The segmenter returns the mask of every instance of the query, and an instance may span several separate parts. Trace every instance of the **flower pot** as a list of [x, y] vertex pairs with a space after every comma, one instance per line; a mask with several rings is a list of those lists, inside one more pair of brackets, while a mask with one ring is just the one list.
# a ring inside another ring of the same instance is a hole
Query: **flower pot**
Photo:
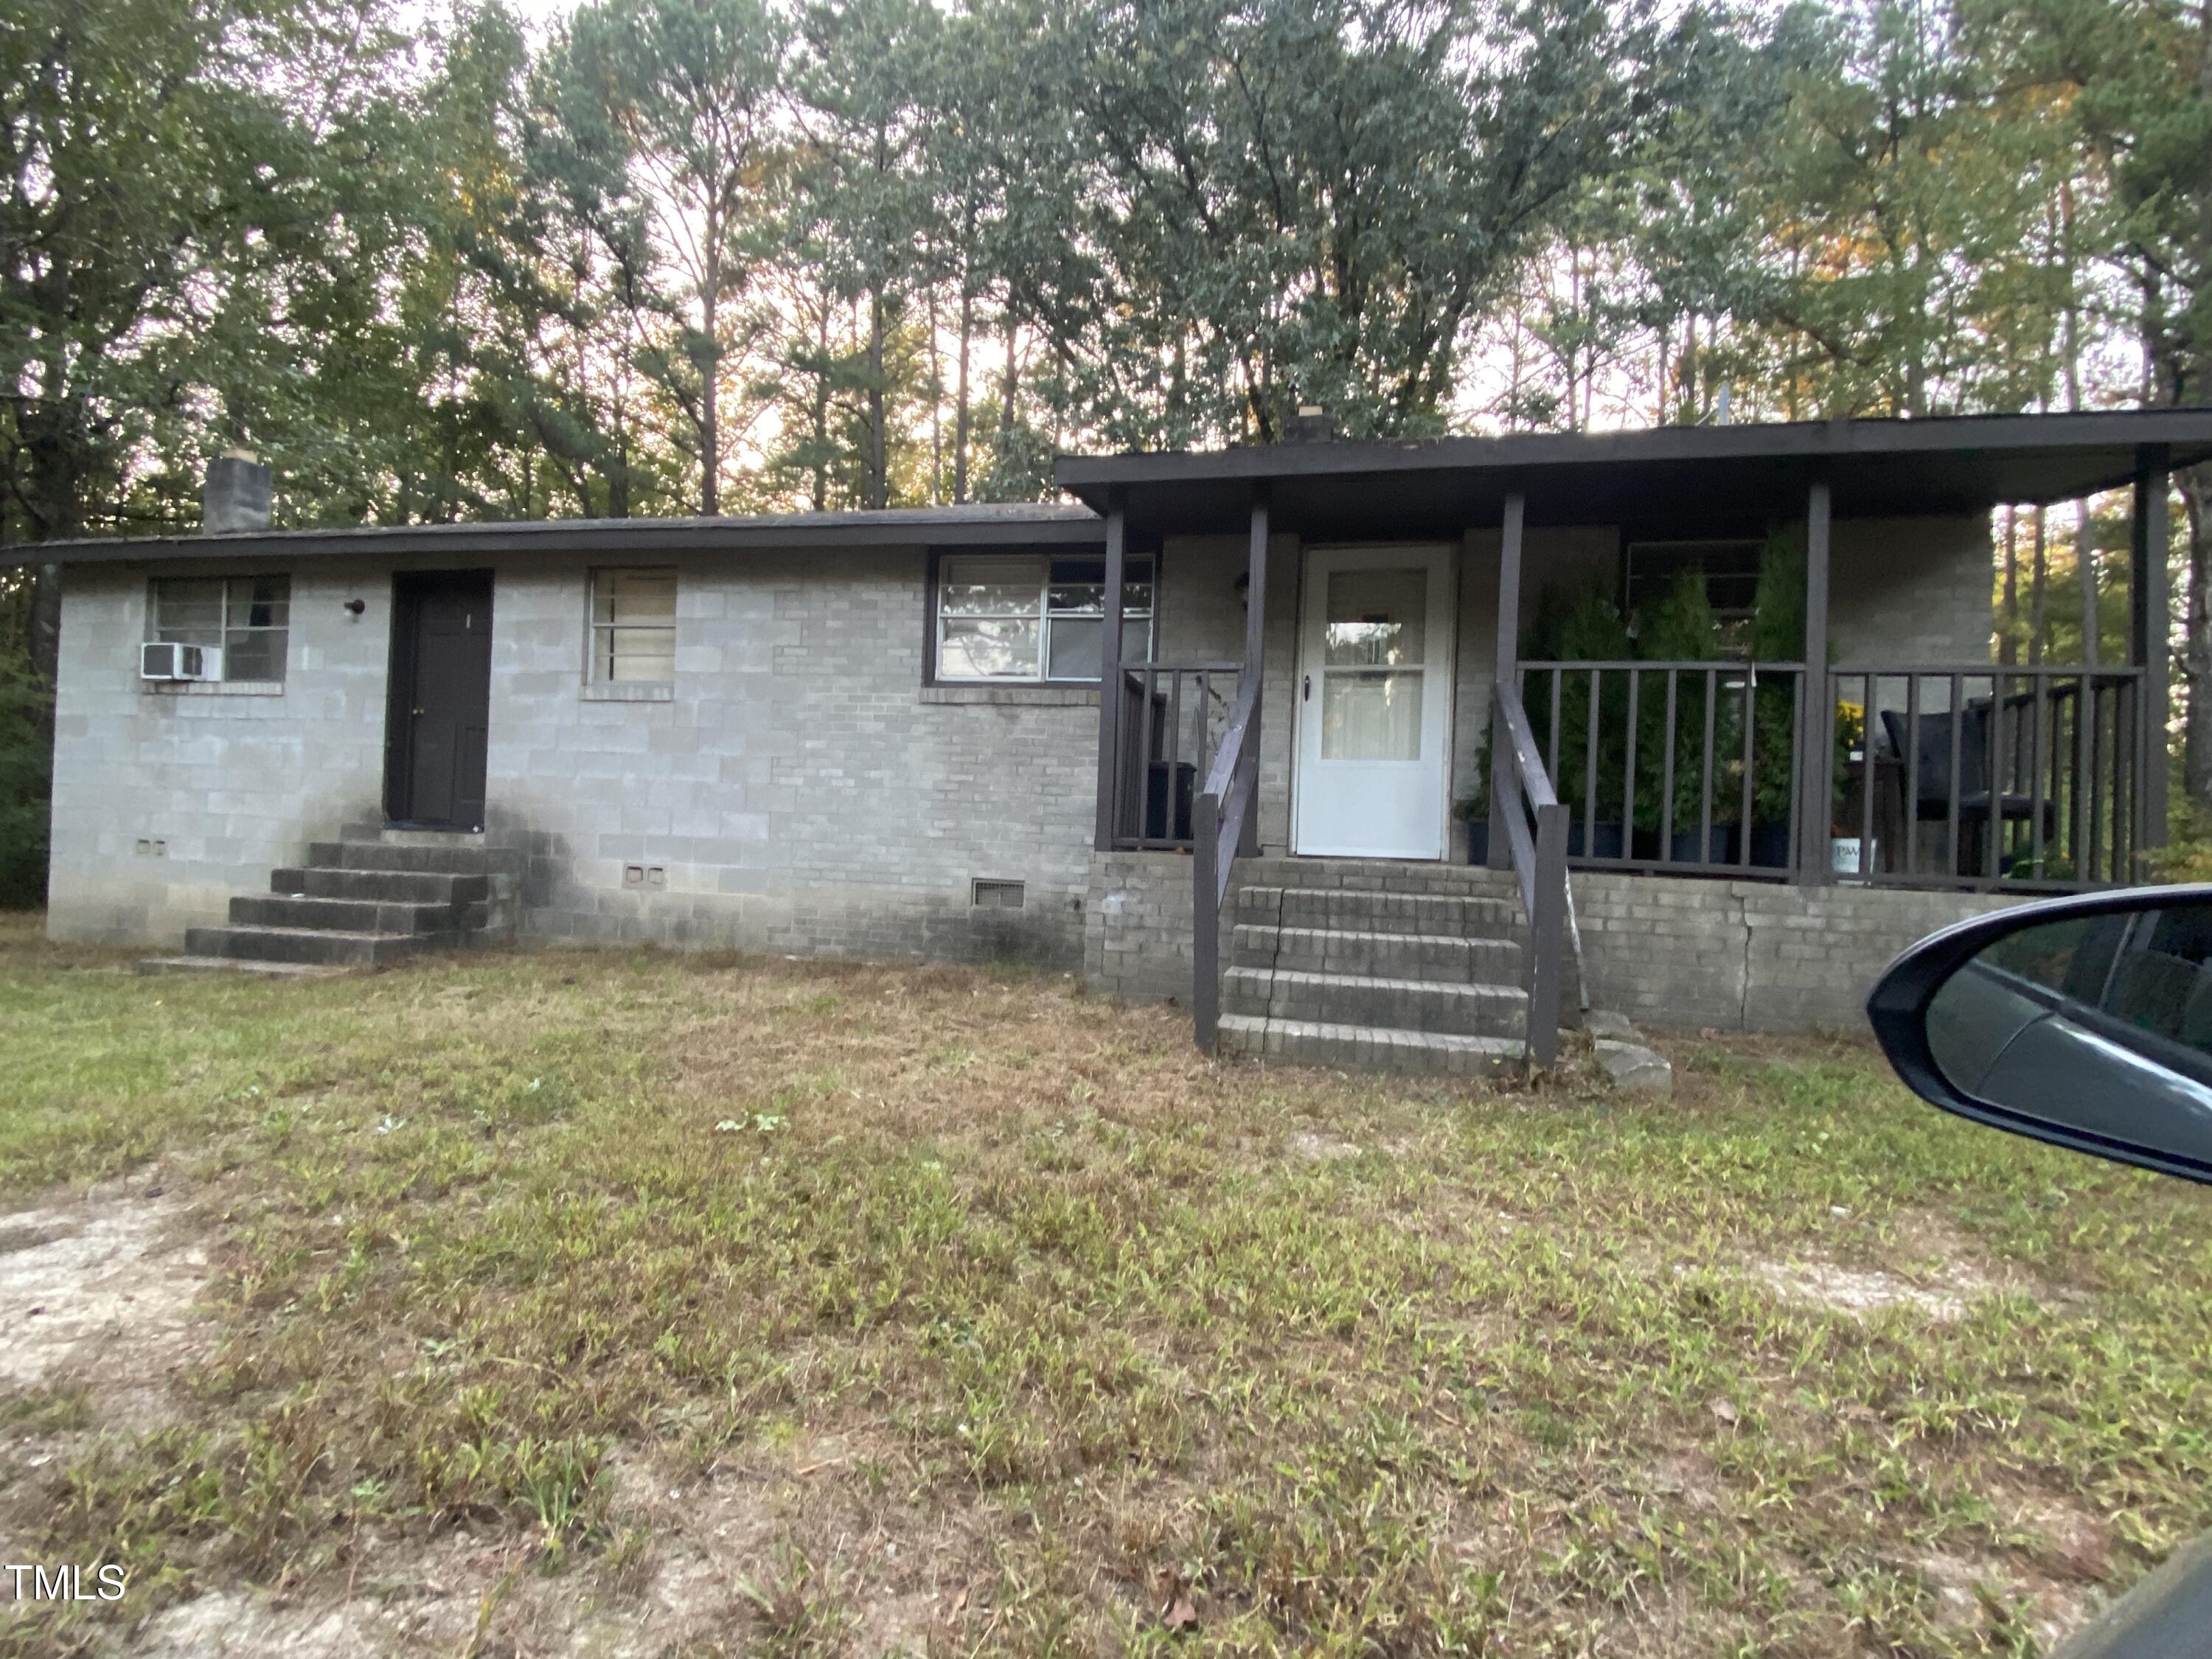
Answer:
[[1676, 830], [1671, 840], [1671, 859], [1677, 863], [1729, 864], [1735, 862], [1735, 826], [1714, 824], [1705, 832], [1705, 846], [1701, 848], [1699, 829]]
[[1831, 872], [1840, 877], [1863, 878], [1872, 874], [1878, 866], [1878, 842], [1856, 837], [1831, 837]]
[[1585, 823], [1577, 816], [1569, 823], [1566, 851], [1569, 857], [1589, 857], [1619, 860], [1624, 856], [1623, 826], [1618, 822], [1600, 822], [1592, 826], [1593, 832], [1589, 837], [1593, 850], [1586, 854], [1584, 850]]
[[1786, 821], [1778, 823], [1761, 822], [1753, 823], [1749, 842], [1749, 861], [1752, 866], [1770, 868], [1783, 868], [1788, 866], [1790, 848], [1790, 827]]

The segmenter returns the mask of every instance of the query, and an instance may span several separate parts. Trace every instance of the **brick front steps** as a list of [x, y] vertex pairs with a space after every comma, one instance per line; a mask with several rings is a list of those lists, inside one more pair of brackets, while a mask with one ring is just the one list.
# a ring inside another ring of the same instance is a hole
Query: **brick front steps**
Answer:
[[398, 830], [365, 824], [344, 828], [338, 841], [312, 844], [306, 864], [272, 871], [270, 894], [234, 896], [228, 926], [190, 928], [182, 956], [150, 958], [139, 963], [142, 973], [230, 970], [283, 974], [383, 964], [428, 950], [465, 948], [512, 936], [520, 854], [483, 844], [482, 836], [456, 832]]
[[1482, 870], [1425, 863], [1265, 858], [1239, 862], [1229, 908], [1228, 964], [1224, 975], [1220, 1042], [1229, 1052], [1342, 1068], [1451, 1075], [1483, 1075], [1521, 1065], [1528, 1019], [1518, 899], [1509, 877]]

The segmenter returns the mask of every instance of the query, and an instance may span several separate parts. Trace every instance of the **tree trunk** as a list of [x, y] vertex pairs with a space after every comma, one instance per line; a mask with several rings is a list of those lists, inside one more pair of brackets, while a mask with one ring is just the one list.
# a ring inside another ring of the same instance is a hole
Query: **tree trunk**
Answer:
[[[22, 496], [30, 541], [74, 540], [83, 534], [83, 481], [88, 465], [75, 418], [65, 408], [57, 386], [56, 392], [24, 406], [19, 416], [19, 447], [27, 464], [27, 488]], [[42, 680], [52, 684], [58, 665], [62, 577], [58, 565], [40, 565], [33, 576], [29, 615], [30, 667]], [[60, 379], [58, 369], [46, 377], [51, 386]]]
[[2185, 601], [2185, 638], [2181, 654], [2187, 698], [2184, 733], [2184, 781], [2188, 800], [2199, 806], [2212, 806], [2212, 558], [2208, 558], [2207, 535], [2208, 498], [2212, 498], [2212, 470], [2200, 465], [2176, 474], [2185, 512], [2189, 541]]
[[2029, 632], [2027, 641], [2027, 662], [2032, 665], [2040, 665], [2046, 658], [2048, 620], [2046, 601], [2048, 566], [2045, 509], [2040, 503], [2033, 507]]
[[2076, 503], [2077, 514], [2075, 550], [2081, 610], [2081, 623], [2083, 635], [2081, 659], [2083, 666], [2094, 668], [2100, 664], [2100, 610], [2091, 501], [2086, 497]]
[[719, 308], [721, 271], [720, 255], [720, 220], [715, 200], [710, 194], [705, 224], [706, 255], [702, 283], [702, 323], [707, 342], [701, 374], [699, 429], [702, 471], [701, 504], [702, 516], [715, 517], [719, 510]]
[[969, 497], [971, 408], [969, 381], [970, 346], [973, 331], [974, 295], [963, 255], [963, 259], [957, 374], [953, 496], [955, 503], [964, 503]]
[[718, 514], [719, 432], [718, 423], [719, 340], [718, 336], [718, 295], [710, 283], [704, 294], [703, 315], [708, 339], [700, 395], [700, 444], [702, 471], [701, 507], [702, 516], [712, 517]]
[[814, 511], [820, 512], [827, 509], [827, 479], [829, 459], [830, 354], [830, 300], [825, 296], [820, 301], [816, 320], [817, 350], [814, 368], [814, 387], [811, 410], [813, 444], [811, 505]]
[[2008, 666], [2017, 664], [2020, 622], [2017, 586], [2018, 562], [2016, 509], [2008, 504], [2004, 510], [2004, 548], [1999, 647], [1999, 662]]
[[869, 426], [869, 447], [866, 507], [879, 510], [887, 505], [886, 406], [884, 390], [884, 320], [883, 299], [879, 288], [871, 287], [869, 293], [869, 335], [867, 354], [868, 384], [866, 398]]
[[[2078, 412], [2081, 408], [2080, 315], [2073, 249], [2074, 202], [2071, 185], [2061, 185], [2059, 202], [2061, 231], [2067, 274], [2068, 291], [2063, 321], [2063, 369], [2069, 410]], [[2075, 501], [2075, 560], [2079, 592], [2082, 641], [2079, 662], [2085, 667], [2095, 667], [2100, 662], [2100, 621], [2091, 503], [2086, 496]]]
[[943, 501], [944, 465], [942, 422], [943, 388], [939, 338], [938, 285], [933, 276], [927, 290], [930, 399], [930, 422], [932, 459], [929, 495], [930, 505], [936, 506]]

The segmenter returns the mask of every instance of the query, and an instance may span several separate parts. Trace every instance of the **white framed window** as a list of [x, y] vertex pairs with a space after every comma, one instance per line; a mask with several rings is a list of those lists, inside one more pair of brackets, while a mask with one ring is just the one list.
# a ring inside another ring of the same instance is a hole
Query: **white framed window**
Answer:
[[[939, 566], [933, 596], [934, 678], [945, 683], [1096, 683], [1100, 676], [1104, 610], [1104, 561], [1102, 556], [1063, 556], [1041, 554], [947, 555]], [[1146, 556], [1128, 559], [1125, 568], [1121, 658], [1125, 662], [1151, 659], [1154, 611], [1154, 564]]]
[[288, 652], [289, 577], [281, 574], [222, 577], [157, 578], [152, 583], [146, 635], [149, 641], [222, 647], [223, 680], [234, 682], [281, 683], [284, 678]]
[[677, 572], [674, 568], [609, 568], [592, 572], [588, 678], [594, 684], [673, 682], [675, 658]]

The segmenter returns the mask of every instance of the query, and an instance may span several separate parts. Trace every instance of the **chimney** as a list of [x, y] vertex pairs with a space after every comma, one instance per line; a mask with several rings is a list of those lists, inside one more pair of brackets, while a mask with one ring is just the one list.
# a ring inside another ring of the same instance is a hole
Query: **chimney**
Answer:
[[204, 485], [202, 533], [214, 535], [269, 529], [271, 514], [271, 471], [246, 450], [230, 450], [210, 463]]
[[1305, 404], [1298, 407], [1295, 416], [1285, 422], [1283, 441], [1304, 443], [1331, 441], [1336, 437], [1334, 420], [1320, 404]]

